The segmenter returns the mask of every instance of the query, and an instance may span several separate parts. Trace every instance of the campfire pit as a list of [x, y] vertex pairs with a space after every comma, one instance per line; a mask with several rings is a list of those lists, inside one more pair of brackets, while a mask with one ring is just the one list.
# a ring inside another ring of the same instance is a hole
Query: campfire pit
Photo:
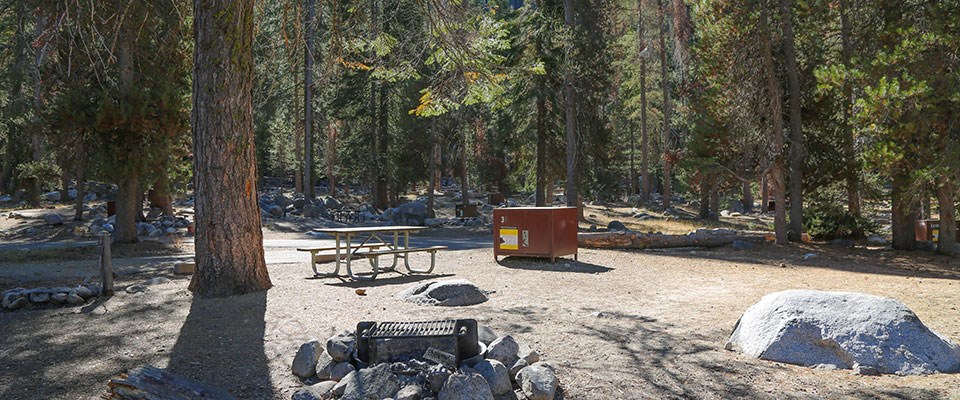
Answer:
[[406, 361], [413, 359], [424, 358], [454, 369], [466, 360], [476, 357], [482, 357], [486, 347], [478, 340], [477, 321], [472, 319], [413, 322], [376, 322], [366, 321], [358, 323], [356, 333], [357, 342], [356, 349], [356, 360], [360, 367], [387, 362]]

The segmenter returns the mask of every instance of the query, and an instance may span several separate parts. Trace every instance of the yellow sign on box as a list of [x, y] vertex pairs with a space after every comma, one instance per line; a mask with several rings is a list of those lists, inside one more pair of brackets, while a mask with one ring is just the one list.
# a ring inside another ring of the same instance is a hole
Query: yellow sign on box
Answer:
[[502, 250], [519, 250], [518, 229], [515, 227], [501, 227], [499, 234], [500, 242], [498, 247]]

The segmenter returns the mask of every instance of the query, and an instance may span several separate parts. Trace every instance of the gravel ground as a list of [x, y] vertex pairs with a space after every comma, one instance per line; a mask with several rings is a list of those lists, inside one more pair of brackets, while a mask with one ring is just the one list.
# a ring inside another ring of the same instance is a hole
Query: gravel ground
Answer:
[[[931, 255], [807, 245], [782, 248], [770, 245], [739, 253], [728, 249], [639, 252], [581, 250], [579, 262], [507, 259], [495, 264], [490, 249], [440, 252], [434, 276], [406, 276], [388, 272], [372, 283], [355, 283], [332, 279], [310, 279], [306, 263], [269, 266], [274, 287], [267, 292], [221, 299], [194, 299], [186, 289], [189, 278], [179, 277], [138, 294], [119, 293], [108, 300], [76, 308], [34, 309], [0, 313], [0, 399], [55, 398], [99, 398], [110, 377], [132, 367], [150, 364], [224, 388], [244, 399], [288, 399], [301, 384], [289, 371], [298, 345], [314, 337], [323, 339], [362, 320], [417, 320], [472, 317], [533, 347], [558, 367], [564, 399], [763, 398], [960, 398], [960, 375], [864, 377], [845, 371], [822, 371], [753, 359], [722, 349], [735, 322], [744, 310], [768, 292], [794, 288], [859, 291], [896, 298], [912, 308], [929, 327], [960, 342], [960, 270], [953, 261]], [[413, 282], [440, 278], [465, 278], [492, 292], [488, 302], [471, 307], [445, 308], [411, 305], [392, 296]], [[118, 284], [121, 288], [157, 275], [161, 269], [122, 277]], [[427, 256], [415, 256], [411, 262], [427, 263]], [[803, 254], [814, 252], [819, 255], [803, 261]], [[365, 297], [355, 294], [357, 288], [367, 289]]]

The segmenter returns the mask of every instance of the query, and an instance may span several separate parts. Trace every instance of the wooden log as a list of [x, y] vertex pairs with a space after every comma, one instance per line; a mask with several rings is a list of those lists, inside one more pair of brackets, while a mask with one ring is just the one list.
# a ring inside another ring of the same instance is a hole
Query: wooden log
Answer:
[[648, 249], [690, 247], [718, 247], [728, 245], [737, 239], [753, 242], [761, 242], [765, 240], [765, 234], [758, 232], [741, 232], [725, 229], [702, 229], [683, 235], [676, 235], [629, 232], [625, 231], [612, 232], [578, 233], [578, 246], [584, 248], [613, 249]]
[[207, 385], [191, 379], [173, 374], [155, 367], [148, 365], [131, 370], [117, 378], [111, 379], [108, 384], [110, 392], [102, 397], [106, 399], [141, 400], [176, 399], [189, 400], [234, 400], [235, 398], [223, 389]]

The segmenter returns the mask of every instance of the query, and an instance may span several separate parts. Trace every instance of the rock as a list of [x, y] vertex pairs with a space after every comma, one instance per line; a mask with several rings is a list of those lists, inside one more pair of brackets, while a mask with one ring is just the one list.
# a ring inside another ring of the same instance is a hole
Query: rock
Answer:
[[172, 281], [168, 278], [164, 277], [155, 277], [142, 282], [141, 284], [146, 286], [150, 286], [164, 284], [169, 283]]
[[524, 368], [530, 365], [523, 359], [518, 359], [518, 361], [510, 368], [509, 372], [509, 376], [512, 382], [516, 382], [517, 376], [519, 372]]
[[159, 229], [157, 229], [152, 231], [147, 235], [150, 237], [158, 237], [163, 236], [164, 233], [165, 232]]
[[[331, 356], [327, 352], [323, 352], [320, 354], [315, 366], [315, 373], [317, 378], [321, 380], [331, 380], [331, 374], [334, 368], [339, 362], [333, 360]], [[338, 381], [342, 379], [337, 379]]]
[[73, 293], [75, 293], [79, 296], [85, 300], [89, 299], [89, 298], [93, 297], [93, 292], [87, 287], [82, 285], [70, 291]]
[[64, 293], [60, 292], [61, 293], [56, 293], [52, 295], [51, 294], [50, 300], [54, 303], [58, 304], [62, 304], [66, 302], [68, 295], [68, 293]]
[[426, 218], [424, 224], [429, 227], [434, 228], [435, 228], [443, 226], [443, 220], [435, 218]]
[[22, 308], [27, 305], [29, 302], [28, 298], [16, 296], [12, 296], [8, 302], [6, 297], [4, 298], [3, 305], [4, 308], [10, 310], [16, 310]]
[[731, 243], [731, 247], [735, 250], [750, 250], [756, 247], [754, 244], [750, 242], [738, 239], [736, 239]]
[[304, 208], [307, 204], [307, 203], [306, 199], [302, 198], [297, 198], [293, 200], [292, 204], [295, 209], [304, 209]]
[[60, 192], [58, 191], [52, 191], [54, 192], [49, 192], [44, 194], [43, 196], [45, 200], [52, 202], [60, 202], [62, 197]]
[[804, 260], [808, 260], [813, 259], [817, 257], [817, 254], [815, 253], [807, 253], [802, 256], [803, 261]]
[[149, 236], [160, 230], [152, 224], [144, 222], [139, 222], [141, 223], [137, 223], [137, 229], [138, 235]]
[[64, 222], [62, 217], [58, 214], [51, 213], [49, 214], [45, 214], [43, 217], [44, 222], [48, 225], [63, 225]]
[[276, 218], [282, 218], [285, 214], [285, 212], [284, 207], [282, 207], [278, 205], [274, 205], [269, 207], [267, 211], [268, 211], [269, 215]]
[[720, 213], [721, 216], [724, 217], [729, 217], [731, 216], [731, 212], [728, 210], [722, 210]]
[[114, 227], [113, 224], [109, 223], [105, 223], [107, 224], [103, 224], [101, 228], [106, 231], [111, 233], [114, 231]]
[[411, 385], [407, 385], [403, 387], [396, 393], [395, 398], [397, 400], [421, 400], [423, 393], [422, 388], [418, 385], [413, 384]]
[[84, 299], [75, 293], [72, 292], [68, 294], [66, 299], [66, 303], [70, 305], [76, 305], [83, 304], [85, 303]]
[[490, 387], [491, 391], [494, 395], [503, 395], [513, 391], [508, 369], [499, 361], [487, 359], [479, 362], [472, 367], [475, 370], [486, 380]]
[[438, 400], [494, 400], [493, 394], [489, 385], [482, 375], [467, 367], [464, 367], [449, 377], [438, 394]]
[[399, 298], [422, 305], [453, 306], [465, 306], [477, 304], [484, 302], [488, 299], [485, 293], [470, 281], [459, 279], [461, 280], [441, 280], [415, 284], [397, 294]]
[[334, 396], [338, 397], [343, 395], [345, 389], [348, 382], [352, 381], [354, 379], [357, 372], [355, 371], [345, 377], [335, 385], [331, 392]]
[[323, 381], [316, 384], [301, 388], [292, 396], [292, 400], [325, 400], [333, 398], [333, 388], [338, 384], [334, 381]]
[[737, 323], [726, 347], [762, 359], [806, 366], [822, 364], [834, 365], [838, 368], [849, 369], [856, 365], [869, 366], [884, 374], [912, 375], [960, 371], [960, 347], [926, 327], [912, 311], [896, 300], [861, 293], [800, 290], [788, 290], [767, 295], [747, 310]]
[[340, 362], [342, 363], [335, 364], [330, 371], [330, 380], [336, 381], [340, 381], [347, 375], [357, 369], [354, 366], [348, 362]]
[[124, 290], [127, 293], [132, 294], [144, 292], [148, 290], [146, 286], [142, 285], [131, 285], [126, 287]]
[[321, 343], [317, 340], [311, 340], [301, 345], [296, 354], [292, 364], [292, 371], [294, 375], [304, 379], [314, 376], [317, 372], [318, 361], [324, 350]]
[[172, 227], [168, 227], [164, 229], [164, 232], [167, 234], [175, 234], [176, 232], [176, 228]]
[[439, 392], [444, 385], [451, 374], [450, 370], [440, 365], [434, 365], [427, 371], [427, 382], [431, 390], [435, 393]]
[[731, 212], [729, 216], [732, 217], [742, 217], [743, 215], [742, 213], [738, 212]]
[[617, 220], [612, 220], [614, 221], [610, 221], [607, 227], [608, 231], [629, 231], [629, 229], [621, 222]]
[[558, 381], [552, 368], [537, 364], [533, 364], [520, 370], [516, 378], [521, 390], [528, 400], [553, 400], [555, 396], [558, 385]]
[[327, 196], [323, 200], [323, 204], [325, 208], [330, 209], [339, 209], [343, 207], [342, 205], [336, 198]]
[[391, 397], [400, 389], [399, 384], [399, 378], [391, 372], [389, 364], [380, 364], [375, 366], [358, 370], [347, 375], [337, 386], [343, 385], [343, 393], [340, 400], [379, 400]]
[[303, 207], [303, 216], [307, 218], [314, 218], [323, 217], [326, 213], [326, 209], [319, 205], [312, 204], [308, 204]]
[[89, 283], [89, 284], [82, 285], [86, 287], [91, 291], [92, 295], [100, 295], [102, 292], [102, 288], [100, 284], [98, 283]]
[[27, 293], [29, 298], [30, 302], [35, 303], [45, 303], [49, 302], [50, 298], [50, 292], [45, 289], [35, 289]]
[[479, 341], [487, 345], [488, 345], [497, 339], [497, 334], [493, 329], [488, 326], [484, 325], [480, 325], [478, 328], [478, 335]]
[[854, 374], [868, 376], [877, 376], [881, 375], [879, 370], [875, 367], [870, 366], [866, 366], [856, 363], [852, 367], [852, 371]]
[[512, 336], [506, 335], [492, 342], [488, 347], [486, 357], [488, 359], [493, 359], [498, 361], [505, 365], [514, 365], [518, 359], [519, 345]]
[[391, 220], [397, 225], [423, 226], [427, 217], [427, 209], [426, 204], [419, 202], [409, 202], [400, 205], [393, 214]]
[[833, 246], [840, 247], [851, 248], [855, 246], [855, 242], [851, 240], [843, 239], [835, 239], [829, 242]]
[[327, 352], [334, 361], [340, 362], [349, 361], [354, 348], [355, 340], [351, 334], [347, 333], [343, 333], [329, 338], [326, 344], [326, 348]]
[[540, 362], [540, 356], [538, 352], [532, 349], [527, 346], [523, 345], [524, 346], [520, 346], [520, 350], [518, 352], [518, 357], [522, 360], [526, 361], [530, 365]]
[[292, 200], [287, 197], [281, 193], [278, 193], [273, 199], [273, 203], [280, 207], [285, 208], [290, 205], [292, 204]]
[[873, 246], [882, 246], [888, 243], [886, 238], [885, 240], [882, 236], [876, 234], [872, 234], [874, 235], [867, 236], [867, 244], [869, 244]]

